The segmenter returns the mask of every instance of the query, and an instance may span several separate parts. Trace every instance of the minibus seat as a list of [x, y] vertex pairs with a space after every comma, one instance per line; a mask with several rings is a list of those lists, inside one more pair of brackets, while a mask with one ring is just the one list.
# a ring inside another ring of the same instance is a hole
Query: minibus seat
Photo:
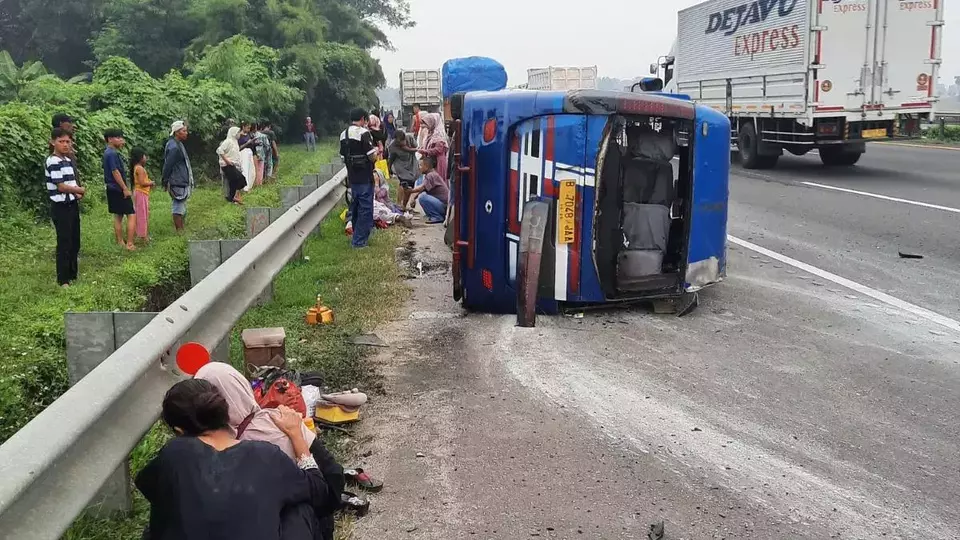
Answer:
[[624, 202], [644, 204], [656, 204], [671, 207], [675, 198], [675, 194], [672, 164], [668, 161], [658, 161], [637, 157], [625, 159], [623, 166], [623, 198]]

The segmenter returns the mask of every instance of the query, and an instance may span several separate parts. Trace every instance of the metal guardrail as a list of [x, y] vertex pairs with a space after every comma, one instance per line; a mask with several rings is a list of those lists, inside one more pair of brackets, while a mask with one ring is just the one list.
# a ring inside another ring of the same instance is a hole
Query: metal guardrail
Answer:
[[345, 169], [341, 171], [294, 206], [225, 262], [161, 313], [109, 357], [0, 447], [0, 539], [58, 539], [90, 502], [106, 479], [115, 471], [158, 418], [163, 394], [183, 376], [175, 372], [174, 346], [190, 340], [213, 349], [297, 251], [299, 247], [343, 197]]

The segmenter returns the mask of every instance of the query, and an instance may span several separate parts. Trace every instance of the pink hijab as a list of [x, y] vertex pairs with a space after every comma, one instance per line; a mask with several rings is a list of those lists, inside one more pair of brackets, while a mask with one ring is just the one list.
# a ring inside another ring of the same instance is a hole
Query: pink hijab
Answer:
[[443, 128], [441, 116], [437, 113], [421, 113], [421, 119], [428, 131], [428, 134], [424, 144], [425, 147], [429, 147], [430, 144], [439, 142], [448, 143], [448, 140]]
[[[219, 362], [210, 362], [198, 371], [195, 378], [208, 381], [218, 389], [228, 403], [230, 427], [235, 431], [246, 418], [252, 415], [251, 420], [239, 438], [241, 440], [269, 442], [278, 447], [292, 459], [297, 459], [289, 439], [274, 423], [271, 417], [277, 411], [261, 409], [255, 399], [249, 382], [234, 368], [228, 364]], [[317, 436], [303, 425], [303, 434], [308, 446], [312, 445]]]

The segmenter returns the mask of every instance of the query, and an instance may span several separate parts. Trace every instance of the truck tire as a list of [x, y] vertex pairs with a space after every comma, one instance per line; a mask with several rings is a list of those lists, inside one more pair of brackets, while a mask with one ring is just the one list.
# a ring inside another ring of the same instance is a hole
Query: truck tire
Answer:
[[741, 163], [744, 169], [767, 169], [772, 168], [778, 163], [779, 155], [759, 155], [759, 139], [753, 124], [746, 123], [739, 129], [738, 142]]
[[863, 153], [860, 152], [850, 151], [842, 147], [828, 147], [819, 147], [820, 158], [824, 166], [853, 166], [858, 162]]

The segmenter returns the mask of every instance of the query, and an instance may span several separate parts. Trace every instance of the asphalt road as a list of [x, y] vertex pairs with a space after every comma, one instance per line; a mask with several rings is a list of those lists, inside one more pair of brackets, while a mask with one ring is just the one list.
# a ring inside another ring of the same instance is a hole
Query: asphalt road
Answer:
[[[823, 170], [816, 156], [785, 157], [777, 169], [760, 173], [736, 170], [732, 176], [728, 281], [703, 293], [701, 309], [682, 319], [637, 310], [587, 314], [582, 318], [539, 318], [537, 329], [516, 329], [513, 318], [464, 314], [448, 299], [449, 282], [441, 263], [449, 259], [435, 229], [415, 231], [416, 258], [435, 270], [411, 282], [415, 294], [403, 317], [379, 331], [393, 346], [381, 356], [388, 394], [375, 402], [362, 429], [371, 453], [365, 466], [388, 481], [386, 490], [373, 498], [372, 513], [358, 524], [359, 539], [546, 538], [642, 539], [650, 523], [664, 520], [667, 539], [736, 538], [787, 539], [859, 538], [960, 539], [960, 468], [956, 440], [960, 427], [960, 320], [958, 297], [957, 212], [830, 189], [835, 188], [960, 209], [960, 152], [874, 145], [855, 170]], [[900, 259], [899, 251], [925, 256], [921, 259]]]

